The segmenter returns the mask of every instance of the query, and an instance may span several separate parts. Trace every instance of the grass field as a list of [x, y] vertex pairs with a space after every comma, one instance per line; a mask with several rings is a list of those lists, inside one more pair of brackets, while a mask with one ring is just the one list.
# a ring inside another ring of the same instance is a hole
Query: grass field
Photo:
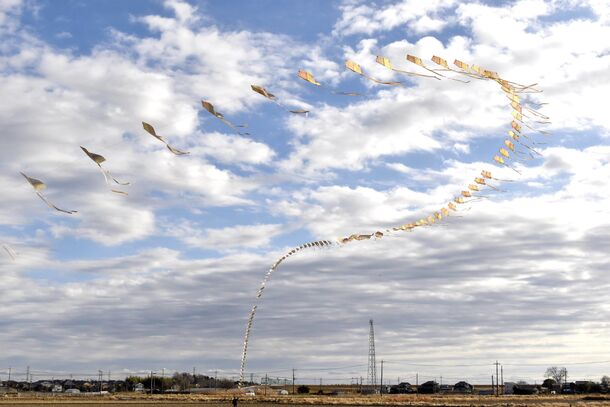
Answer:
[[[386, 395], [382, 397], [378, 396], [306, 396], [240, 397], [239, 406], [271, 407], [280, 405], [287, 406], [303, 407], [315, 405], [322, 406], [478, 406], [543, 406], [547, 407], [560, 406], [610, 406], [610, 396], [589, 395], [551, 396], [506, 396], [496, 397], [490, 396], [446, 395]], [[31, 396], [23, 395], [7, 397], [0, 397], [0, 406], [18, 406], [23, 407], [46, 406], [69, 406], [73, 407], [86, 406], [92, 407], [97, 406], [103, 407], [124, 406], [134, 407], [157, 406], [177, 407], [184, 406], [204, 405], [208, 407], [231, 407], [231, 396], [190, 395], [135, 395], [130, 393], [107, 396]]]

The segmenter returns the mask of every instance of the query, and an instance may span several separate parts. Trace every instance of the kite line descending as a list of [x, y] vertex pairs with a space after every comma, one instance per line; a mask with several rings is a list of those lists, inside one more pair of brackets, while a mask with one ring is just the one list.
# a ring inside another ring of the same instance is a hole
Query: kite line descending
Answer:
[[[471, 78], [496, 82], [508, 99], [512, 117], [511, 128], [507, 133], [508, 137], [493, 157], [493, 161], [500, 166], [506, 167], [520, 174], [519, 170], [514, 167], [513, 162], [521, 162], [526, 154], [533, 159], [535, 154], [541, 155], [534, 147], [535, 143], [522, 127], [543, 134], [550, 134], [535, 127], [529, 123], [548, 124], [550, 119], [532, 107], [541, 105], [519, 96], [542, 92], [534, 87], [538, 84], [523, 85], [503, 79], [496, 72], [483, 69], [476, 65], [470, 65], [456, 59], [453, 63], [458, 69], [450, 67], [446, 60], [437, 56], [432, 56], [432, 61], [441, 67], [436, 69], [429, 68], [417, 56], [407, 55], [406, 60], [435, 75], [422, 74], [396, 69], [387, 57], [378, 56], [376, 62], [391, 70], [408, 75], [439, 80], [448, 79], [468, 84]], [[502, 191], [497, 187], [488, 183], [492, 181], [505, 182], [511, 181], [494, 178], [490, 170], [482, 170], [470, 185], [443, 207], [428, 216], [412, 222], [367, 234], [352, 234], [337, 241], [322, 240], [306, 243], [294, 248], [275, 261], [265, 275], [256, 294], [255, 302], [250, 311], [245, 330], [241, 360], [239, 386], [242, 387], [245, 372], [249, 339], [259, 301], [261, 300], [266, 285], [281, 263], [303, 250], [313, 248], [335, 247], [354, 241], [368, 240], [372, 238], [380, 239], [387, 233], [412, 230], [419, 227], [431, 226], [458, 211], [458, 206], [488, 197], [482, 195], [474, 194], [486, 188], [496, 191]], [[359, 64], [348, 59], [345, 63], [346, 68], [367, 79], [378, 84], [392, 86], [404, 86], [403, 82], [382, 81], [364, 73]], [[320, 88], [320, 83], [316, 81], [311, 73], [301, 70], [297, 76]], [[458, 74], [469, 79], [464, 80], [447, 76], [439, 72]], [[274, 96], [269, 97], [253, 86], [253, 90], [272, 100]], [[519, 150], [517, 146], [525, 147], [526, 151]]]

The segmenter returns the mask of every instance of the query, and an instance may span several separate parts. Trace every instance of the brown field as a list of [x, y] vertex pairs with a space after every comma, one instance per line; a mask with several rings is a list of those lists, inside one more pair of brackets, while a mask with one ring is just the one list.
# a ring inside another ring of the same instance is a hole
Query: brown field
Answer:
[[[239, 406], [275, 407], [279, 405], [301, 407], [313, 406], [419, 406], [513, 406], [542, 406], [546, 407], [561, 406], [610, 406], [610, 396], [602, 395], [505, 396], [433, 395], [416, 395], [352, 396], [307, 396], [240, 397]], [[125, 406], [134, 407], [160, 406], [177, 407], [184, 406], [231, 407], [231, 395], [136, 395], [130, 393], [99, 396], [82, 395], [74, 396], [47, 396], [15, 395], [0, 397], [0, 406], [9, 406], [32, 407], [38, 406], [105, 407]]]

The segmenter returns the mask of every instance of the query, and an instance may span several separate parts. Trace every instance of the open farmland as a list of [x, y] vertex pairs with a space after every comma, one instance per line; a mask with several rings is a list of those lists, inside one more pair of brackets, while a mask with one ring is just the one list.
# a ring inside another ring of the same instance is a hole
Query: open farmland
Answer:
[[[313, 405], [322, 406], [481, 406], [597, 406], [610, 406], [610, 397], [597, 395], [541, 396], [500, 396], [502, 397], [443, 395], [434, 396], [412, 395], [398, 395], [396, 396], [366, 396], [356, 397], [352, 396], [338, 397], [311, 396], [297, 397], [256, 397], [240, 399], [239, 405], [244, 406], [270, 407], [280, 405], [300, 407]], [[120, 394], [112, 396], [45, 397], [19, 396], [0, 399], [0, 406], [14, 406], [29, 407], [50, 405], [55, 406], [70, 406], [74, 407], [87, 406], [128, 406], [132, 407], [157, 406], [184, 406], [203, 405], [211, 407], [224, 407], [231, 406], [231, 398], [196, 395], [171, 395], [137, 396]]]

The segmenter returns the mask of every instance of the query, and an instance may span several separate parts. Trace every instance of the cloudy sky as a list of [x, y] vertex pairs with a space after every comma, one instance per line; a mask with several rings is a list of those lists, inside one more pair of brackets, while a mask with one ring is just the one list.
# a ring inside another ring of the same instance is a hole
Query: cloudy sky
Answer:
[[[284, 263], [269, 282], [252, 331], [247, 371], [287, 378], [295, 367], [300, 381], [348, 382], [366, 374], [369, 318], [375, 320], [377, 358], [385, 360], [385, 380], [428, 378], [488, 382], [495, 359], [505, 364], [505, 379], [541, 380], [547, 365], [565, 365], [573, 379], [594, 378], [610, 373], [610, 274], [607, 254], [610, 241], [610, 121], [606, 97], [610, 88], [610, 11], [606, 0], [434, 1], [238, 1], [228, 2], [167, 0], [103, 1], [0, 0], [0, 187], [2, 191], [0, 213], [0, 289], [0, 377], [5, 378], [7, 370], [81, 373], [111, 370], [115, 375], [147, 370], [198, 370], [232, 377], [238, 373], [244, 327], [259, 284], [271, 264], [288, 249], [307, 241], [375, 231], [415, 220], [443, 206], [483, 169], [516, 182], [496, 183], [504, 192], [485, 191], [485, 198], [441, 225], [331, 249], [304, 252]], [[536, 97], [552, 120], [550, 136], [535, 136], [542, 158], [515, 163], [522, 175], [490, 162], [510, 126], [510, 108], [496, 83], [481, 81], [466, 83], [399, 76], [375, 63], [375, 55], [386, 55], [401, 69], [420, 69], [404, 60], [407, 53], [429, 60], [433, 54], [478, 64], [519, 83], [537, 83], [544, 92]], [[129, 180], [128, 197], [111, 193], [96, 165], [83, 154], [79, 145], [106, 157], [104, 165], [119, 180]], [[36, 196], [19, 171], [46, 182], [45, 196], [59, 207], [79, 210], [73, 216], [51, 210]], [[405, 81], [403, 87], [383, 87], [345, 70], [344, 59], [359, 61], [365, 71], [380, 79]], [[207, 99], [233, 123], [248, 123], [247, 134], [240, 135], [201, 108], [200, 100]], [[250, 90], [251, 83], [267, 87], [286, 107], [311, 109], [309, 116], [294, 115]], [[141, 128], [146, 120], [175, 147], [192, 153], [178, 158]], [[295, 76], [299, 68], [311, 71], [327, 87], [318, 89]], [[337, 96], [331, 90], [360, 91], [364, 97]]]

